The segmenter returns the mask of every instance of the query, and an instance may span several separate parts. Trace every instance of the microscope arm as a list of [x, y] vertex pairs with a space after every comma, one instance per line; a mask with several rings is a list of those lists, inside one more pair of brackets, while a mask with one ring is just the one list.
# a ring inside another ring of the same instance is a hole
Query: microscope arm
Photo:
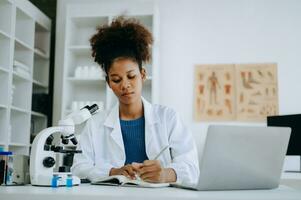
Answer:
[[[39, 150], [43, 149], [44, 146], [48, 137], [54, 133], [58, 133], [57, 132], [64, 134], [70, 134], [74, 133], [74, 127], [72, 126], [58, 126], [54, 127], [50, 127], [43, 130], [36, 136], [34, 140], [32, 145], [32, 149], [37, 150], [33, 148], [37, 147]], [[34, 152], [36, 152], [35, 150]]]

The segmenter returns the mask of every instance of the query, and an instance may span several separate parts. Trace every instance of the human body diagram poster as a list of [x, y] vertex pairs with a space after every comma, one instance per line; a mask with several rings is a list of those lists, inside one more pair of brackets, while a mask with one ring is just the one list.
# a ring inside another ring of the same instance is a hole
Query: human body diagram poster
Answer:
[[195, 71], [195, 88], [194, 117], [196, 121], [232, 121], [236, 120], [243, 121], [266, 121], [266, 116], [278, 114], [278, 99], [277, 76], [277, 64], [205, 64], [203, 65], [197, 65]]

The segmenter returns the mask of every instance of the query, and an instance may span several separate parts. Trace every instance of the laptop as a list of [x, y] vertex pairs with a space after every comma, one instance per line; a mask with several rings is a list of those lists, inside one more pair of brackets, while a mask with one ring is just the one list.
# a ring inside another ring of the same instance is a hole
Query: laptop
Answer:
[[210, 125], [208, 129], [203, 155], [199, 155], [200, 159], [199, 170], [200, 168], [200, 175], [197, 185], [176, 185], [176, 187], [182, 187], [197, 190], [242, 190], [265, 189], [270, 189], [277, 188], [279, 185], [284, 160], [288, 145], [291, 129], [286, 127], [259, 127]]

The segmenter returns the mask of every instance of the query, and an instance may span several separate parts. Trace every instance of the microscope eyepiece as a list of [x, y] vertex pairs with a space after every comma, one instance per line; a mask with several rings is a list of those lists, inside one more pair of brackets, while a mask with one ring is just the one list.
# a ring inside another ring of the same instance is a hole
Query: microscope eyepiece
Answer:
[[72, 135], [66, 136], [61, 135], [61, 140], [63, 144], [68, 144], [70, 139], [71, 141], [74, 145], [77, 145], [78, 142], [74, 134], [70, 134]]
[[83, 109], [87, 109], [90, 113], [92, 115], [96, 113], [99, 109], [98, 105], [96, 104], [94, 104], [90, 106], [88, 105], [84, 106], [86, 107], [81, 108], [81, 111]]
[[73, 144], [76, 145], [78, 144], [78, 142], [76, 138], [77, 137], [73, 137], [70, 139]]
[[89, 111], [91, 114], [91, 115], [95, 114], [98, 110], [99, 108], [97, 104], [94, 104], [90, 106]]

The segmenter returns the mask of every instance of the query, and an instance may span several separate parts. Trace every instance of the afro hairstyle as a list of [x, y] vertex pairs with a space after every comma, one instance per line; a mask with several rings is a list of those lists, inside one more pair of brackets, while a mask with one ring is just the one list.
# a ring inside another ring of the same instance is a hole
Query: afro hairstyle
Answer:
[[112, 64], [116, 58], [129, 58], [138, 63], [139, 69], [142, 70], [142, 63], [150, 62], [151, 56], [151, 47], [153, 43], [153, 38], [151, 32], [140, 23], [137, 19], [133, 18], [128, 18], [127, 20], [124, 16], [120, 16], [115, 18], [110, 25], [102, 25], [97, 28], [97, 33], [91, 37], [90, 42], [92, 49], [92, 56], [94, 59], [94, 61], [98, 63], [107, 75]]

